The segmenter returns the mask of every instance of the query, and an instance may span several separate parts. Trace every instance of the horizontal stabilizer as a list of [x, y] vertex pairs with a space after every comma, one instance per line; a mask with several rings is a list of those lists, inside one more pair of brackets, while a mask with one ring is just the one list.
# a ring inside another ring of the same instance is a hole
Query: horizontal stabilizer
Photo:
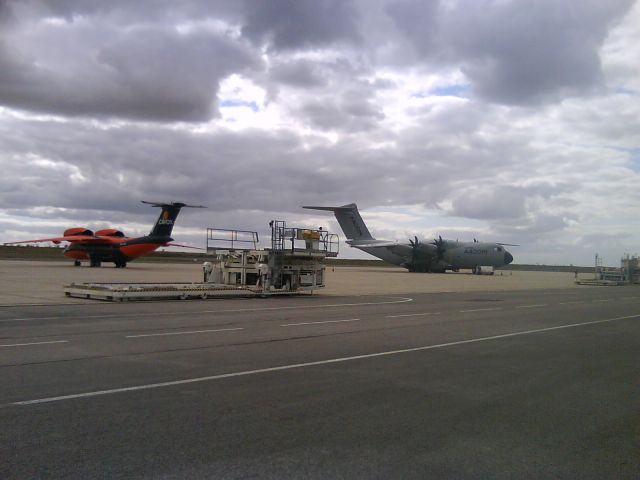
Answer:
[[328, 211], [349, 211], [357, 208], [358, 207], [354, 204], [349, 204], [347, 205], [334, 207], [318, 206], [304, 206], [301, 208], [310, 209]]
[[147, 204], [156, 207], [161, 207], [159, 208], [165, 207], [188, 208], [207, 208], [206, 206], [198, 205], [190, 205], [180, 202], [157, 202], [141, 201], [141, 203]]

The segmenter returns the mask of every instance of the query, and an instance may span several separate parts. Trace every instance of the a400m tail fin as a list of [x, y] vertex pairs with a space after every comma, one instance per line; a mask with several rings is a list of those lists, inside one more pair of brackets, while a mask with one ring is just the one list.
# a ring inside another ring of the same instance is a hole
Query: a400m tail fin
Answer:
[[356, 203], [352, 203], [343, 206], [335, 207], [309, 206], [303, 206], [303, 208], [308, 209], [331, 211], [333, 212], [345, 236], [350, 240], [374, 240], [360, 215]]
[[203, 206], [188, 205], [180, 202], [163, 203], [142, 201], [142, 203], [148, 204], [152, 206], [161, 208], [162, 210], [158, 218], [149, 235], [152, 237], [170, 237], [175, 221], [181, 209], [186, 207], [193, 208], [207, 208]]

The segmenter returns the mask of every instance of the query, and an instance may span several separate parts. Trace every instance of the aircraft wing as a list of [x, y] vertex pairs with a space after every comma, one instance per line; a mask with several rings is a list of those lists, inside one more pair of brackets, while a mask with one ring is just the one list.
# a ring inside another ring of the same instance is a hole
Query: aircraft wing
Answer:
[[96, 244], [111, 243], [107, 240], [99, 237], [87, 235], [73, 235], [71, 236], [65, 236], [42, 239], [37, 239], [21, 241], [11, 242], [6, 242], [5, 245], [31, 243], [52, 242], [57, 244], [64, 241], [72, 243], [94, 243]]
[[171, 243], [167, 243], [163, 245], [166, 246], [170, 246], [186, 248], [202, 250], [206, 250], [204, 248], [181, 244]]
[[370, 242], [346, 242], [355, 247], [373, 248], [376, 247], [388, 247], [386, 248], [401, 246], [396, 242], [391, 241], [387, 242], [383, 241], [374, 241]]
[[388, 250], [394, 254], [404, 258], [410, 258], [412, 255], [412, 247], [409, 245], [396, 242], [392, 241], [375, 241], [367, 242], [364, 241], [360, 242], [346, 242], [354, 247], [359, 248], [379, 248]]
[[411, 257], [413, 248], [409, 245], [403, 244], [396, 244], [396, 245], [388, 247], [389, 250], [393, 253], [400, 256], [405, 257]]
[[[413, 247], [411, 245], [403, 244], [398, 243], [398, 244], [387, 246], [385, 246], [388, 250], [395, 254], [399, 256], [407, 259], [411, 259], [415, 255]], [[435, 255], [436, 251], [435, 245], [422, 243], [418, 246], [422, 255], [427, 254]]]

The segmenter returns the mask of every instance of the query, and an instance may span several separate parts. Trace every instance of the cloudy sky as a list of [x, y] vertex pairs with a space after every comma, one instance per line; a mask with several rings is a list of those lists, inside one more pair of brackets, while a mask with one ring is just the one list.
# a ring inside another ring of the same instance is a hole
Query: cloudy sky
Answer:
[[[208, 205], [208, 210], [184, 210], [173, 233], [177, 242], [203, 246], [206, 227], [238, 228], [266, 233], [269, 219], [284, 219], [294, 226], [326, 226], [341, 233], [331, 214], [301, 210], [301, 204], [340, 205], [356, 201], [375, 237], [403, 241], [411, 236], [493, 240], [523, 245], [513, 250], [516, 263], [592, 264], [595, 251], [613, 266], [624, 253], [640, 253], [640, 4], [629, 0], [219, 0], [140, 0], [0, 0], [0, 242], [55, 236], [69, 226], [117, 227], [132, 235], [146, 234], [158, 213], [139, 200], [187, 202]], [[340, 256], [360, 258], [365, 255], [346, 246]]]

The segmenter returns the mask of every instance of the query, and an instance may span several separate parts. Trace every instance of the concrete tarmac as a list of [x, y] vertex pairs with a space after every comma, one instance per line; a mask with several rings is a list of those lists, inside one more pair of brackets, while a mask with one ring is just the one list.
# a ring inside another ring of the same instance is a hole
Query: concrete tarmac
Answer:
[[[65, 284], [91, 282], [198, 282], [202, 280], [202, 264], [148, 263], [131, 263], [124, 269], [115, 269], [111, 263], [100, 268], [74, 267], [69, 261], [36, 261], [0, 260], [0, 305], [39, 303], [66, 303], [75, 304], [87, 302], [83, 300], [65, 298], [61, 290]], [[411, 273], [402, 268], [330, 267], [326, 269], [327, 287], [315, 293], [323, 295], [357, 295], [447, 292], [468, 291], [503, 291], [560, 288], [585, 288], [575, 286], [573, 273], [500, 271], [493, 276], [475, 276], [467, 272], [439, 274], [423, 274]], [[589, 274], [581, 274], [585, 279]]]
[[[640, 468], [640, 290], [636, 287], [572, 288], [360, 295], [322, 295], [268, 299], [111, 303], [78, 301], [71, 304], [2, 306], [0, 313], [0, 478], [606, 478], [636, 478]], [[459, 278], [452, 275], [410, 275], [414, 278]]]

